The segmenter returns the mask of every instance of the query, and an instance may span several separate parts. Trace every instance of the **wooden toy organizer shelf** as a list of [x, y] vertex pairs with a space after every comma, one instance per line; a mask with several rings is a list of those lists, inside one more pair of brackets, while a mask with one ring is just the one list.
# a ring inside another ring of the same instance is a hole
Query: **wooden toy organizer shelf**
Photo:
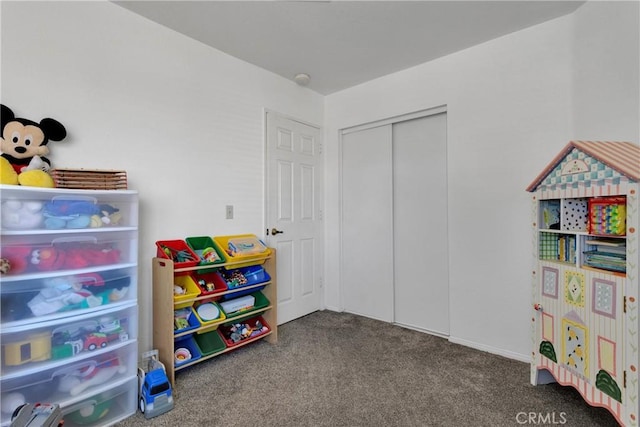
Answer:
[[[174, 334], [174, 310], [176, 305], [183, 305], [188, 302], [192, 303], [226, 295], [237, 291], [237, 289], [204, 295], [199, 295], [193, 298], [175, 303], [173, 294], [174, 276], [182, 273], [208, 271], [222, 267], [229, 269], [241, 267], [246, 261], [229, 262], [212, 265], [205, 265], [183, 268], [174, 268], [174, 263], [168, 259], [155, 257], [152, 261], [153, 287], [153, 346], [159, 350], [159, 357], [166, 367], [167, 376], [175, 389], [175, 372], [245, 346], [263, 338], [273, 345], [277, 342], [277, 298], [276, 275], [276, 251], [271, 247], [271, 252], [262, 266], [269, 275], [271, 280], [265, 282], [243, 287], [242, 290], [261, 289], [262, 294], [270, 301], [268, 305], [207, 324], [184, 332]], [[202, 356], [195, 360], [175, 366], [174, 360], [175, 340], [194, 334], [215, 331], [219, 326], [230, 323], [236, 320], [242, 320], [261, 315], [271, 329], [265, 333], [214, 353]]]

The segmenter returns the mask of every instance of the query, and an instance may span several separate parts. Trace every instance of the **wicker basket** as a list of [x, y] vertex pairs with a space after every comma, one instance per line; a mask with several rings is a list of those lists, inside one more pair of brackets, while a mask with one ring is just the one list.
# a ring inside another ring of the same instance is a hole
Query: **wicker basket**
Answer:
[[72, 169], [54, 169], [49, 172], [51, 175], [57, 188], [78, 189], [111, 190], [127, 190], [127, 178], [126, 171], [108, 170]]

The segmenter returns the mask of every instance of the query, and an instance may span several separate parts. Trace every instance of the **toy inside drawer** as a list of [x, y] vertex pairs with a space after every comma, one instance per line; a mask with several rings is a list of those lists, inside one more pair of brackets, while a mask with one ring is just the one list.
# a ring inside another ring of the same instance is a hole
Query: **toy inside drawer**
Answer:
[[85, 234], [53, 234], [31, 235], [24, 236], [14, 235], [3, 236], [0, 256], [8, 261], [8, 269], [4, 276], [10, 276], [80, 270], [103, 266], [115, 266], [123, 264], [133, 264], [137, 262], [137, 249], [135, 231], [108, 232]]
[[48, 189], [29, 189], [25, 191], [25, 186], [18, 189], [3, 189], [3, 196], [1, 206], [1, 229], [6, 230], [61, 230], [97, 228], [137, 227], [138, 215], [135, 199], [131, 194], [101, 193], [85, 194], [58, 194]]
[[9, 421], [13, 410], [25, 402], [46, 402], [56, 404], [65, 407], [87, 395], [112, 388], [116, 384], [123, 381], [128, 377], [136, 376], [137, 363], [136, 356], [136, 343], [133, 342], [112, 352], [95, 356], [61, 366], [55, 366], [51, 368], [26, 375], [15, 375], [3, 376], [0, 384], [2, 407], [2, 423]]
[[89, 272], [77, 272], [77, 274], [69, 274], [62, 272], [49, 275], [38, 274], [17, 276], [4, 276], [0, 291], [0, 319], [5, 330], [34, 320], [45, 321], [67, 317], [72, 315], [104, 309], [108, 306], [124, 304], [135, 299], [137, 295], [136, 285], [137, 279], [137, 269], [133, 267], [112, 269], [108, 266]]
[[135, 413], [137, 409], [137, 378], [132, 378], [123, 383], [105, 391], [96, 393], [76, 403], [72, 403], [62, 408], [65, 427], [86, 426], [98, 426], [111, 425]]
[[137, 335], [136, 307], [132, 303], [128, 307], [102, 310], [81, 318], [61, 318], [54, 321], [34, 323], [28, 327], [3, 328], [1, 352], [2, 375], [16, 374], [31, 369], [46, 369], [48, 365], [59, 365], [61, 361], [86, 358], [94, 353], [104, 353], [110, 349], [116, 348], [131, 340], [135, 340]]

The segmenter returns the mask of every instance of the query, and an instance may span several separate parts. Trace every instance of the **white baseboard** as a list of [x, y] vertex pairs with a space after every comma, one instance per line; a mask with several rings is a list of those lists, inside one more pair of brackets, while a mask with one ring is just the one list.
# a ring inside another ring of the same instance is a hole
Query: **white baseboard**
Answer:
[[443, 334], [443, 333], [414, 326], [406, 324], [396, 322], [394, 324], [402, 327], [424, 333], [436, 336], [441, 338], [448, 339], [450, 335], [446, 334]]
[[525, 354], [517, 353], [494, 347], [479, 343], [471, 341], [450, 336], [449, 341], [455, 344], [459, 344], [468, 347], [505, 357], [511, 359], [527, 363], [531, 363], [531, 357]]

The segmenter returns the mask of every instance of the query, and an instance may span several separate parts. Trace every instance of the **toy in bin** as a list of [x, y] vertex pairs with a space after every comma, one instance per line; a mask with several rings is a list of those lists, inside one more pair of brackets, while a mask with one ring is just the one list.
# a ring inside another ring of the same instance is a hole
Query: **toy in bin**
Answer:
[[230, 324], [221, 329], [221, 333], [227, 344], [227, 346], [233, 346], [243, 341], [266, 333], [269, 331], [269, 327], [263, 322], [261, 317], [251, 320]]
[[167, 258], [171, 259], [175, 262], [181, 262], [194, 261], [195, 257], [192, 254], [185, 250], [181, 250], [175, 249], [165, 245], [160, 246], [167, 257]]
[[257, 237], [253, 236], [242, 237], [232, 238], [228, 240], [228, 253], [232, 256], [242, 256], [258, 254], [264, 253], [267, 249], [266, 245], [263, 244]]
[[200, 323], [197, 318], [193, 312], [192, 308], [190, 307], [181, 308], [174, 311], [174, 333], [181, 333], [199, 327]]
[[165, 241], [156, 241], [157, 251], [157, 257], [173, 260], [175, 268], [183, 268], [196, 266], [200, 261], [200, 257], [189, 247], [185, 241], [181, 240], [165, 240]]
[[231, 270], [227, 271], [222, 271], [222, 275], [226, 282], [229, 289], [231, 289], [242, 286], [246, 285], [248, 283], [247, 279], [243, 273], [239, 270]]
[[144, 414], [147, 419], [163, 414], [173, 409], [174, 404], [173, 399], [172, 389], [166, 374], [165, 368], [163, 363], [159, 361], [159, 357], [158, 350], [152, 350], [142, 354], [142, 361], [138, 369], [139, 397], [139, 405], [140, 411]]
[[246, 295], [241, 297], [221, 302], [220, 305], [224, 311], [228, 314], [239, 313], [239, 312], [249, 310], [253, 308], [255, 304], [255, 297], [252, 295]]

